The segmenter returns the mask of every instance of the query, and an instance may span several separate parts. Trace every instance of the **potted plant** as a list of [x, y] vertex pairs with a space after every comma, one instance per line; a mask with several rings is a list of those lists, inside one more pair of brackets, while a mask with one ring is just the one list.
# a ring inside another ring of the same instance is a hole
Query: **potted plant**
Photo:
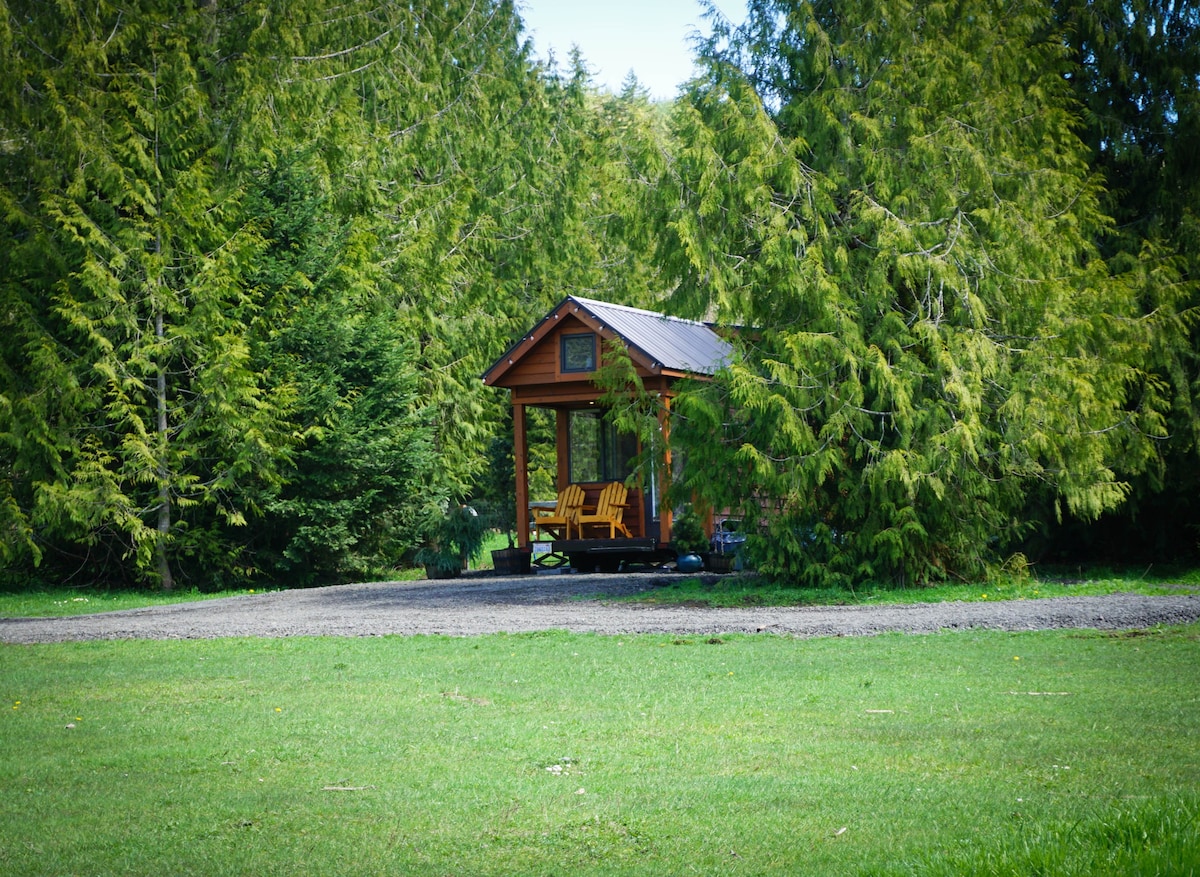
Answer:
[[514, 533], [510, 530], [507, 534], [508, 542], [507, 548], [492, 550], [491, 554], [495, 571], [499, 575], [514, 575], [531, 573], [532, 547], [517, 547]]
[[487, 520], [489, 529], [507, 535], [508, 547], [491, 550], [493, 567], [497, 575], [513, 575], [531, 572], [532, 547], [517, 547], [516, 535], [521, 522], [517, 521], [514, 443], [514, 432], [511, 407], [506, 409], [504, 426], [492, 440], [487, 451], [488, 465], [485, 473], [477, 484], [476, 506]]
[[429, 578], [450, 578], [460, 575], [470, 562], [478, 558], [481, 552], [486, 528], [485, 522], [471, 506], [459, 505], [450, 508], [433, 526], [429, 542], [417, 552], [416, 560], [423, 565]]
[[712, 572], [727, 573], [741, 569], [741, 550], [746, 540], [746, 535], [740, 531], [740, 522], [733, 520], [723, 520], [715, 530], [711, 541], [712, 551], [706, 556], [706, 565]]
[[516, 575], [531, 572], [532, 547], [521, 548], [516, 543], [515, 499], [509, 497], [496, 500], [491, 498], [483, 500], [477, 504], [488, 521], [489, 529], [505, 533], [507, 537], [507, 547], [490, 551], [495, 572], [499, 575]]
[[681, 572], [699, 572], [704, 564], [701, 554], [708, 546], [708, 541], [699, 517], [689, 504], [672, 524], [672, 543], [677, 553], [676, 568]]

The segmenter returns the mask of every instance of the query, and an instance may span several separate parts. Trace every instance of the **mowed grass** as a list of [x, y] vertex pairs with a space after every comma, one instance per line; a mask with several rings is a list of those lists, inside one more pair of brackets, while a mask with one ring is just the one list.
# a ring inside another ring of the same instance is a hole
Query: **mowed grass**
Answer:
[[180, 590], [167, 592], [142, 588], [56, 587], [43, 585], [26, 591], [0, 592], [0, 618], [29, 617], [59, 617], [144, 608], [153, 606], [192, 602], [264, 592], [271, 589], [234, 589], [217, 592], [206, 592], [195, 589]]
[[[195, 587], [182, 588], [168, 592], [148, 587], [89, 585], [82, 586], [22, 580], [11, 575], [0, 580], [0, 618], [29, 617], [60, 617], [126, 610], [207, 600], [280, 590], [279, 586], [217, 590], [207, 590]], [[473, 569], [492, 569], [490, 550], [507, 547], [507, 538], [502, 534], [492, 533], [487, 536], [481, 555], [472, 564]], [[422, 567], [380, 572], [379, 580], [412, 581], [425, 578]]]
[[623, 602], [643, 602], [660, 605], [689, 605], [715, 607], [845, 605], [892, 605], [925, 602], [977, 602], [1036, 599], [1066, 596], [1093, 596], [1128, 593], [1152, 596], [1200, 594], [1200, 569], [1158, 571], [1143, 569], [1135, 571], [1092, 570], [1062, 571], [1024, 577], [1006, 577], [988, 582], [973, 583], [951, 582], [928, 586], [897, 587], [866, 583], [854, 588], [817, 588], [795, 587], [746, 574], [719, 576], [680, 576], [649, 592], [616, 598]]
[[554, 633], [461, 639], [418, 637], [102, 642], [0, 648], [0, 874], [348, 875], [835, 874], [1191, 874], [1200, 864], [1200, 625], [1129, 632], [965, 633], [803, 640], [766, 636], [611, 637]]

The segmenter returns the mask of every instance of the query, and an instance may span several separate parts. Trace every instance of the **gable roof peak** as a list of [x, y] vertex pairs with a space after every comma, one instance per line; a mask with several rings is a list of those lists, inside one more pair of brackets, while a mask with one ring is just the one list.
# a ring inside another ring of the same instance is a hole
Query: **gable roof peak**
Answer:
[[570, 295], [563, 302], [572, 301], [584, 308], [596, 320], [660, 369], [680, 373], [711, 375], [728, 363], [732, 350], [731, 345], [714, 331], [710, 324], [623, 305], [612, 304], [598, 300]]
[[733, 347], [715, 332], [710, 324], [667, 315], [652, 311], [568, 294], [527, 333], [484, 373], [484, 383], [494, 384], [527, 353], [543, 340], [562, 316], [573, 316], [603, 336], [620, 338], [632, 356], [651, 372], [677, 377], [688, 375], [711, 376], [730, 361]]

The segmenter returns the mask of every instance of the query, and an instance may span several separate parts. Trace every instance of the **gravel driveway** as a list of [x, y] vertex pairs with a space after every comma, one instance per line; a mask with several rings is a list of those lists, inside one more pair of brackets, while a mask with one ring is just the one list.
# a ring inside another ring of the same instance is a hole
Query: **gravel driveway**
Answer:
[[0, 642], [29, 643], [109, 639], [180, 639], [225, 637], [354, 636], [438, 634], [455, 636], [554, 629], [605, 634], [663, 633], [684, 634], [767, 632], [799, 637], [868, 635], [891, 631], [919, 633], [976, 628], [1023, 630], [1059, 628], [1125, 629], [1200, 621], [1200, 595], [1073, 597], [1003, 602], [796, 608], [761, 607], [728, 609], [665, 607], [605, 601], [605, 597], [649, 591], [671, 580], [672, 575], [661, 573], [519, 576], [515, 577], [471, 576], [448, 581], [362, 584], [285, 591], [66, 618], [0, 618]]

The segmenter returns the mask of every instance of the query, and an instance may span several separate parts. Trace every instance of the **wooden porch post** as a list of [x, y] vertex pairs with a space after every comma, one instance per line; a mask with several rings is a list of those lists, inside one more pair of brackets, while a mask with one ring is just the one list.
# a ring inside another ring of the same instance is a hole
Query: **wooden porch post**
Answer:
[[667, 499], [667, 492], [672, 480], [672, 458], [669, 432], [670, 396], [663, 395], [663, 405], [659, 411], [658, 418], [661, 438], [663, 445], [662, 465], [659, 475], [659, 514], [660, 528], [659, 541], [664, 542], [671, 542], [672, 535], [673, 511]]
[[523, 549], [530, 546], [529, 518], [528, 456], [526, 414], [526, 405], [513, 403], [514, 444], [513, 448], [515, 463], [516, 522], [518, 537], [518, 543]]
[[565, 489], [570, 482], [569, 416], [569, 411], [560, 407], [556, 412], [556, 448], [557, 476], [556, 490], [561, 491]]

